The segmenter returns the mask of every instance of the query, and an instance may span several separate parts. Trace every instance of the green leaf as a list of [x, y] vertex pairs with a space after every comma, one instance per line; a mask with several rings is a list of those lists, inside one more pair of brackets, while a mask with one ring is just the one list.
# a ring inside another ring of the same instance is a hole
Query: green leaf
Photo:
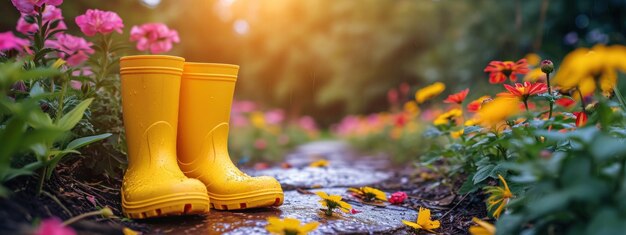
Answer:
[[459, 187], [458, 193], [461, 194], [471, 193], [476, 191], [481, 187], [475, 187], [473, 180], [474, 174], [470, 174], [472, 175], [469, 175], [460, 188]]
[[93, 101], [93, 97], [85, 100], [80, 103], [73, 109], [61, 118], [56, 125], [63, 130], [69, 131], [70, 130], [81, 120], [83, 116], [85, 111], [91, 103]]
[[93, 136], [89, 136], [76, 139], [72, 141], [67, 145], [66, 149], [78, 149], [89, 144], [105, 139], [111, 136], [113, 134], [109, 133], [104, 133], [106, 134], [102, 134]]
[[473, 179], [474, 184], [477, 184], [488, 178], [492, 173], [494, 169], [496, 166], [491, 164], [490, 165], [486, 165], [478, 167], [478, 170], [474, 176]]
[[17, 169], [9, 168], [10, 169], [5, 169], [5, 170], [2, 174], [2, 178], [0, 178], [0, 179], [2, 182], [6, 182], [16, 177], [26, 175], [30, 175], [34, 174], [34, 171], [29, 170], [20, 168], [21, 169]]
[[62, 73], [58, 70], [53, 68], [34, 68], [36, 69], [31, 69], [20, 73], [19, 78], [21, 80], [34, 80], [39, 79], [56, 76]]
[[38, 129], [43, 128], [49, 128], [54, 126], [52, 120], [49, 115], [38, 109], [34, 110], [31, 110], [31, 112], [27, 114], [27, 123], [34, 128]]

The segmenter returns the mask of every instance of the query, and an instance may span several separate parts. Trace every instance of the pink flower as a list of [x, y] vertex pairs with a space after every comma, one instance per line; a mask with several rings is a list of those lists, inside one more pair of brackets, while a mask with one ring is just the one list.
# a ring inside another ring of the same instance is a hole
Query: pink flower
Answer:
[[6, 32], [0, 33], [0, 54], [4, 51], [16, 50], [20, 51], [29, 46], [29, 44], [30, 44], [28, 40], [17, 37], [12, 33], [12, 32], [8, 31]]
[[80, 37], [76, 37], [68, 34], [58, 34], [56, 40], [52, 40], [46, 41], [48, 47], [60, 50], [59, 57], [60, 57], [66, 60], [69, 66], [76, 66], [81, 64], [86, 61], [89, 57], [89, 55], [94, 53], [94, 51], [91, 47], [93, 44]]
[[244, 116], [240, 114], [233, 114], [235, 115], [231, 116], [231, 121], [230, 119], [231, 124], [235, 127], [243, 127], [248, 125], [248, 119]]
[[137, 49], [141, 51], [149, 51], [154, 54], [162, 53], [170, 51], [172, 48], [172, 44], [180, 42], [178, 34], [176, 30], [169, 29], [165, 24], [159, 23], [149, 23], [138, 26], [133, 26], [130, 33], [130, 41], [137, 41]]
[[88, 36], [93, 36], [99, 33], [106, 35], [114, 31], [115, 31], [121, 34], [124, 26], [122, 20], [117, 13], [109, 11], [103, 11], [96, 9], [88, 9], [85, 14], [77, 16], [74, 20], [84, 34]]
[[256, 141], [255, 139], [254, 146], [255, 148], [260, 150], [264, 150], [267, 146], [267, 141], [263, 139], [257, 139]]
[[82, 86], [82, 82], [80, 81], [74, 80], [70, 80], [70, 87], [75, 90], [81, 90]]
[[75, 70], [72, 72], [72, 76], [78, 77], [79, 76], [83, 76], [87, 77], [93, 75], [93, 70], [92, 72], [91, 67], [85, 66], [81, 66], [79, 69]]
[[350, 213], [353, 214], [357, 214], [363, 212], [358, 210], [357, 210], [353, 208], [353, 209], [350, 210]]
[[55, 217], [51, 217], [53, 218], [49, 218], [42, 221], [38, 229], [36, 230], [35, 235], [75, 235], [76, 233], [72, 228], [64, 226], [61, 220]]
[[406, 193], [401, 191], [400, 191], [393, 193], [390, 197], [388, 201], [393, 204], [400, 204], [404, 202], [408, 197]]
[[256, 105], [254, 102], [250, 101], [234, 101], [232, 107], [232, 113], [248, 113], [253, 111], [256, 109]]
[[317, 126], [315, 121], [312, 117], [308, 116], [302, 116], [298, 121], [298, 125], [303, 129], [307, 131], [317, 131]]
[[63, 0], [11, 0], [12, 4], [21, 12], [27, 14], [32, 14], [35, 9], [35, 6], [40, 7], [44, 4], [48, 5], [57, 6], [63, 3]]
[[273, 125], [277, 125], [281, 123], [285, 118], [284, 111], [279, 109], [275, 109], [265, 113], [265, 119], [268, 124]]
[[[44, 10], [42, 15], [43, 23], [53, 22], [58, 20], [59, 22], [57, 26], [50, 30], [63, 30], [67, 29], [67, 25], [63, 22], [63, 18], [61, 9], [56, 7], [52, 5], [47, 5]], [[16, 27], [17, 31], [26, 35], [32, 34], [38, 31], [38, 25], [35, 23], [29, 23], [24, 19], [29, 14], [22, 13], [17, 23]]]

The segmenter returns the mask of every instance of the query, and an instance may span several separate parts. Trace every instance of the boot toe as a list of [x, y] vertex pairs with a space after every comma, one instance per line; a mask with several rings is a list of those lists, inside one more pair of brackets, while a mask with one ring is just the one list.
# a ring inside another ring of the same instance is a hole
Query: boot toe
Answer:
[[182, 178], [176, 179], [159, 180], [154, 178], [152, 180], [138, 184], [125, 184], [122, 190], [122, 206], [127, 217], [135, 219], [139, 219], [172, 215], [191, 214], [200, 214], [208, 212], [209, 208], [209, 198], [207, 194], [206, 188], [203, 183], [195, 179]]
[[211, 199], [211, 207], [221, 210], [232, 210], [253, 208], [279, 206], [284, 202], [284, 197], [281, 185], [275, 178], [266, 176], [262, 176], [258, 177], [248, 177], [236, 181], [223, 184], [221, 188], [214, 188], [208, 191]]

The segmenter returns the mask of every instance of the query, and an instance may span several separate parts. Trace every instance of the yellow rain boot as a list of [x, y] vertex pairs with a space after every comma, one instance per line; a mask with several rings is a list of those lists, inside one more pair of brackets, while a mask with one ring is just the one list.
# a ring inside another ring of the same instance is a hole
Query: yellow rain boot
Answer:
[[185, 63], [182, 79], [179, 119], [178, 152], [178, 158], [179, 166], [187, 176], [198, 179], [206, 185], [212, 208], [223, 210], [230, 210], [274, 206], [280, 206], [283, 202], [283, 191], [278, 181], [271, 177], [251, 177], [242, 172], [232, 163], [227, 148], [230, 114], [239, 65], [197, 63]]
[[190, 179], [185, 176], [177, 165], [176, 148], [176, 142], [181, 75], [183, 70], [184, 58], [171, 56], [151, 55], [122, 57], [120, 61], [121, 70], [123, 117], [126, 132], [128, 151], [128, 168], [124, 176], [121, 194], [123, 212], [128, 218], [139, 219], [171, 215], [207, 213], [209, 209], [209, 198], [204, 184], [196, 179]]

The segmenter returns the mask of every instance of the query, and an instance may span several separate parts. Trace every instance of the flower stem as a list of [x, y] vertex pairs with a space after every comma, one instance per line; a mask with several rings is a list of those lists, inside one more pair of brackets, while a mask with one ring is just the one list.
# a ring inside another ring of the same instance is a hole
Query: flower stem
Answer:
[[328, 207], [326, 211], [325, 212], [326, 216], [332, 216], [333, 212], [331, 207]]
[[45, 166], [44, 167], [40, 169], [40, 175], [37, 189], [36, 194], [39, 195], [42, 193], [46, 175], [47, 175], [48, 168], [49, 167]]
[[625, 110], [626, 112], [626, 102], [620, 91], [618, 87], [614, 87], [614, 92], [616, 97], [620, 104], [622, 108], [622, 110]]
[[546, 75], [547, 86], [549, 95], [549, 118], [547, 119], [551, 119], [553, 111], [554, 100], [552, 90], [550, 84], [550, 73], [545, 73]]
[[577, 89], [578, 92], [580, 100], [581, 100], [581, 104], [582, 112], [586, 113], [585, 106], [584, 98], [582, 93], [578, 87], [577, 87], [576, 91]]
[[67, 87], [68, 81], [67, 77], [63, 74], [61, 77], [62, 77], [61, 92], [58, 98], [58, 106], [55, 119], [58, 121], [59, 120], [60, 120], [64, 113], [63, 111], [64, 107], [64, 99], [67, 91]]
[[524, 103], [526, 111], [529, 112], [529, 108], [528, 104], [527, 99], [524, 99]]
[[63, 222], [63, 225], [66, 226], [68, 225], [76, 222], [87, 217], [101, 215], [102, 213], [101, 209], [96, 211], [88, 212], [71, 218]]

